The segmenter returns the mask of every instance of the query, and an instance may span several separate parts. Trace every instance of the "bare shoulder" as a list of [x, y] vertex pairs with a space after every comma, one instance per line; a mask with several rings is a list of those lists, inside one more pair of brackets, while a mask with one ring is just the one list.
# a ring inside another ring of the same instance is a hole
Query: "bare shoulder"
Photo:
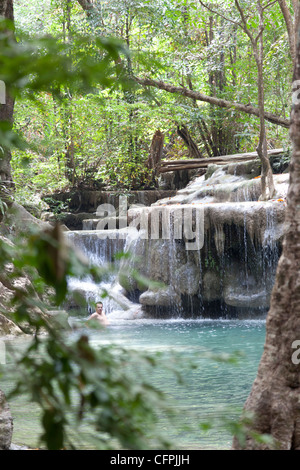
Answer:
[[98, 317], [98, 315], [95, 311], [95, 313], [91, 314], [88, 319], [90, 319]]

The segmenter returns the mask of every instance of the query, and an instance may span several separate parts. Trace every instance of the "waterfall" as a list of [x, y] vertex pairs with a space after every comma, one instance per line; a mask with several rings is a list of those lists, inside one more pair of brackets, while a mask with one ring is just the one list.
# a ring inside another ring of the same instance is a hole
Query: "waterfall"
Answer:
[[[114, 310], [121, 307], [110, 295], [117, 296], [122, 294], [118, 292], [118, 286], [115, 285], [116, 276], [115, 272], [119, 267], [120, 262], [115, 259], [116, 255], [122, 253], [124, 250], [127, 234], [123, 231], [113, 230], [98, 231], [94, 230], [90, 231], [85, 230], [83, 231], [70, 231], [65, 234], [70, 244], [76, 249], [81, 251], [89, 261], [90, 264], [107, 270], [100, 285], [96, 284], [89, 275], [82, 279], [70, 278], [68, 281], [70, 296], [74, 298], [79, 296], [83, 297], [86, 313], [91, 313], [94, 308], [94, 304], [99, 300], [103, 301], [105, 313], [109, 314]], [[104, 292], [108, 292], [109, 296], [102, 298]]]
[[[151, 316], [161, 316], [166, 318], [172, 316], [226, 318], [244, 317], [259, 318], [264, 317], [269, 307], [269, 302], [284, 232], [285, 201], [288, 175], [273, 175], [277, 189], [276, 198], [269, 202], [259, 201], [260, 187], [260, 180], [228, 173], [224, 168], [218, 170], [209, 178], [199, 177], [184, 189], [177, 192], [176, 197], [160, 200], [142, 213], [147, 217], [147, 228], [151, 227], [153, 220], [157, 220], [157, 208], [162, 209], [161, 221], [173, 211], [202, 208], [204, 216], [203, 230], [204, 234], [204, 244], [194, 251], [187, 250], [185, 237], [177, 241], [174, 236], [167, 239], [153, 240], [149, 231], [149, 239], [143, 240], [141, 235], [135, 239], [134, 250], [139, 249], [143, 262], [128, 261], [121, 282], [128, 294], [143, 305], [143, 310]], [[144, 275], [156, 281], [164, 283], [164, 287], [141, 289], [136, 284], [132, 284], [128, 276], [130, 266], [137, 269], [142, 269]], [[142, 219], [141, 208], [130, 211], [131, 220]], [[194, 227], [196, 221], [194, 215], [190, 215]], [[176, 232], [171, 217], [171, 231]]]
[[[121, 308], [116, 300], [121, 300], [123, 310], [129, 311], [139, 306], [144, 315], [152, 317], [203, 317], [214, 318], [259, 317], [267, 312], [282, 240], [285, 230], [285, 203], [288, 175], [274, 175], [276, 198], [269, 202], [259, 201], [260, 187], [259, 179], [239, 174], [232, 168], [217, 169], [208, 179], [203, 176], [196, 179], [173, 197], [162, 199], [148, 207], [134, 206], [127, 211], [128, 228], [98, 230], [94, 220], [93, 229], [67, 233], [68, 240], [89, 258], [90, 262], [98, 266], [104, 266], [112, 262], [117, 253], [124, 252], [128, 255], [116, 264], [118, 274], [105, 277], [99, 287], [88, 278], [82, 280], [70, 279], [69, 283], [71, 292], [84, 292], [85, 302], [90, 307], [101, 295], [101, 290], [105, 289], [113, 296], [102, 299], [106, 313], [110, 314]], [[196, 243], [192, 241], [194, 234]]]
[[80, 231], [73, 231], [66, 232], [66, 236], [73, 246], [83, 252], [90, 261], [91, 264], [100, 265], [104, 265], [113, 262], [114, 258], [118, 253], [123, 252], [126, 240], [126, 234], [124, 231], [112, 230], [99, 231], [93, 230], [90, 231], [86, 230]]

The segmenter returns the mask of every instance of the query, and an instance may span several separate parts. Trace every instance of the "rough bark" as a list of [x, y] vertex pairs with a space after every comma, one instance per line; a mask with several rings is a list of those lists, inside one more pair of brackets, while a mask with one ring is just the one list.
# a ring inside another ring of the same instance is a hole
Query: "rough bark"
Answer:
[[[11, 153], [9, 148], [3, 148], [3, 150], [0, 149], [0, 182], [4, 182], [5, 186], [9, 187], [13, 185], [12, 181], [10, 161], [11, 161]], [[13, 124], [14, 100], [9, 94], [6, 86], [5, 95], [5, 104], [0, 104], [0, 122], [8, 122], [11, 129]], [[0, 17], [4, 17], [4, 18], [13, 22], [14, 18], [13, 9], [13, 0], [2, 0], [0, 3]], [[5, 35], [8, 37], [13, 36], [13, 30], [7, 30]], [[4, 38], [1, 40], [5, 40]]]
[[[278, 265], [275, 284], [272, 293], [270, 309], [266, 321], [266, 337], [264, 349], [256, 377], [244, 408], [254, 416], [252, 424], [248, 428], [245, 447], [234, 437], [232, 449], [264, 450], [273, 446], [257, 442], [253, 433], [266, 433], [272, 436], [276, 444], [276, 448], [286, 450], [300, 450], [300, 413], [299, 400], [300, 384], [299, 343], [294, 342], [300, 340], [300, 105], [297, 101], [292, 106], [290, 134], [293, 146], [290, 168], [290, 182], [287, 200], [286, 221], [286, 233], [284, 238], [282, 255]], [[300, 45], [298, 42], [294, 72], [294, 81], [300, 80]]]
[[163, 149], [164, 139], [164, 134], [159, 130], [157, 130], [154, 135], [152, 140], [148, 159], [146, 163], [146, 166], [150, 169], [154, 170], [155, 175], [159, 172], [161, 161]]
[[11, 444], [13, 429], [13, 423], [12, 418], [9, 407], [6, 401], [4, 393], [0, 389], [0, 450], [8, 450]]

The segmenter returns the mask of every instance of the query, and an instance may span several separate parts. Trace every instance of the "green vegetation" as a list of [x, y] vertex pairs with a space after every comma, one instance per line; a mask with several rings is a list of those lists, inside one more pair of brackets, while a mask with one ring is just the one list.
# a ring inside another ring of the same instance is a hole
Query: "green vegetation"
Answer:
[[[22, 202], [40, 194], [73, 187], [142, 189], [153, 187], [151, 175], [145, 166], [152, 138], [158, 128], [164, 133], [166, 153], [163, 157], [175, 158], [215, 156], [252, 150], [258, 145], [259, 119], [233, 109], [227, 110], [152, 86], [139, 86], [132, 77], [146, 77], [186, 89], [199, 91], [205, 95], [257, 107], [257, 79], [254, 54], [250, 42], [242, 29], [223, 18], [228, 17], [238, 23], [238, 14], [232, 1], [218, 2], [212, 11], [204, 7], [201, 2], [192, 0], [164, 0], [157, 2], [128, 0], [104, 2], [71, 2], [64, 0], [39, 2], [39, 8], [19, 0], [15, 2], [15, 18], [18, 40], [22, 45], [25, 33], [33, 41], [44, 35], [50, 36], [65, 52], [64, 64], [57, 64], [61, 73], [39, 92], [29, 79], [15, 106], [15, 130], [31, 144], [28, 150], [14, 150], [12, 161], [13, 175], [16, 186], [16, 197]], [[290, 109], [290, 89], [292, 66], [285, 22], [278, 3], [274, 1], [264, 14], [264, 68], [265, 110], [288, 120]], [[288, 139], [287, 129], [266, 122], [269, 148], [285, 146]], [[123, 53], [106, 60], [103, 55], [103, 44], [106, 37], [116, 37], [123, 45]], [[103, 69], [79, 89], [75, 73], [100, 61]], [[253, 31], [257, 26], [256, 3], [250, 0], [241, 2]], [[182, 127], [195, 146], [191, 147], [180, 136]], [[64, 85], [58, 83], [62, 77]]]
[[[14, 245], [2, 242], [0, 246], [0, 255], [1, 265], [14, 264], [9, 273], [1, 273], [1, 282], [14, 286], [14, 281], [28, 275], [31, 281], [26, 288], [12, 287], [13, 296], [7, 308], [12, 307], [10, 316], [6, 309], [2, 312], [33, 335], [33, 339], [14, 363], [13, 376], [16, 384], [9, 398], [18, 395], [29, 395], [31, 402], [38, 404], [41, 410], [41, 421], [43, 432], [41, 436], [41, 446], [50, 450], [80, 448], [82, 427], [88, 430], [88, 443], [92, 448], [103, 449], [122, 448], [133, 449], [168, 448], [171, 442], [155, 427], [159, 416], [164, 415], [171, 417], [171, 410], [166, 397], [151, 384], [151, 369], [164, 366], [159, 355], [136, 352], [112, 345], [95, 348], [90, 344], [88, 336], [82, 333], [71, 339], [69, 330], [47, 314], [49, 308], [59, 308], [65, 299], [67, 292], [67, 276], [83, 277], [89, 274], [96, 282], [100, 282], [105, 273], [102, 268], [88, 267], [65, 242], [58, 225], [52, 229], [44, 232], [34, 231], [26, 235], [26, 247], [22, 240]], [[10, 374], [11, 363], [2, 369], [5, 374]]]
[[[254, 114], [261, 104], [258, 99], [256, 62], [253, 45], [239, 24], [244, 18], [252, 35], [263, 26], [259, 24], [256, 7], [262, 2], [219, 0], [213, 10], [209, 4], [192, 0], [144, 0], [140, 2], [129, 0], [102, 2], [58, 0], [43, 0], [37, 5], [20, 0], [15, 0], [15, 35], [12, 24], [1, 22], [0, 79], [6, 84], [9, 96], [15, 98], [14, 133], [7, 121], [1, 118], [0, 127], [1, 148], [0, 175], [9, 175], [7, 163], [11, 164], [15, 187], [14, 198], [21, 203], [43, 207], [39, 195], [73, 187], [134, 189], [154, 186], [152, 175], [145, 166], [152, 138], [158, 128], [164, 133], [166, 153], [170, 158], [208, 156], [252, 150], [260, 143], [261, 123]], [[75, 405], [78, 423], [91, 418], [97, 433], [97, 446], [107, 449], [115, 439], [119, 447], [145, 449], [152, 446], [166, 448], [169, 443], [155, 431], [157, 413], [167, 413], [162, 395], [146, 381], [136, 382], [132, 372], [157, 365], [156, 358], [145, 356], [137, 357], [128, 351], [105, 348], [100, 352], [93, 349], [84, 335], [71, 345], [66, 342], [64, 332], [57, 332], [47, 317], [47, 305], [61, 306], [67, 292], [67, 278], [70, 274], [81, 276], [87, 272], [100, 281], [103, 272], [90, 269], [72, 255], [62, 241], [59, 230], [56, 226], [53, 231], [27, 235], [20, 245], [0, 244], [0, 258], [2, 267], [12, 262], [13, 270], [1, 274], [1, 281], [13, 291], [12, 318], [19, 324], [27, 323], [36, 336], [19, 363], [26, 376], [17, 384], [15, 394], [30, 390], [31, 398], [42, 407], [43, 443], [50, 449], [76, 446], [68, 432], [68, 414]], [[264, 109], [272, 115], [266, 116], [267, 143], [270, 148], [287, 147], [292, 73], [293, 41], [280, 5], [286, 2], [265, 2], [264, 7], [263, 43], [263, 67]], [[0, 194], [0, 219], [11, 202], [4, 182]], [[24, 290], [12, 285], [14, 279], [25, 273], [31, 278], [31, 287]], [[50, 287], [54, 295], [41, 302], [42, 293]], [[45, 340], [38, 339], [41, 330], [48, 333]], [[6, 153], [12, 148], [12, 160]]]

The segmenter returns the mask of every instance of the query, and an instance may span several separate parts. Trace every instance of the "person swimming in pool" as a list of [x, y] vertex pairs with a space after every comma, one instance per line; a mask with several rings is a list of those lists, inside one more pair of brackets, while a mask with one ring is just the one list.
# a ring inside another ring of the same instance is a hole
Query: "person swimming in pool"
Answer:
[[103, 303], [101, 302], [97, 302], [96, 305], [96, 311], [92, 314], [89, 317], [87, 321], [93, 320], [97, 320], [98, 321], [103, 325], [108, 325], [109, 323], [104, 311], [103, 310]]

